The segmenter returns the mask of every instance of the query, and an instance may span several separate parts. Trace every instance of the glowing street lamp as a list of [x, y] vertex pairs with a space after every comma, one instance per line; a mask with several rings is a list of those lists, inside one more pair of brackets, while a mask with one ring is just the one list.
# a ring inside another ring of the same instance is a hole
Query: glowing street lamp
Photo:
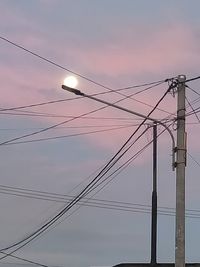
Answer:
[[78, 84], [78, 79], [74, 76], [67, 76], [64, 80], [64, 84], [63, 82], [64, 85], [72, 88], [76, 88]]

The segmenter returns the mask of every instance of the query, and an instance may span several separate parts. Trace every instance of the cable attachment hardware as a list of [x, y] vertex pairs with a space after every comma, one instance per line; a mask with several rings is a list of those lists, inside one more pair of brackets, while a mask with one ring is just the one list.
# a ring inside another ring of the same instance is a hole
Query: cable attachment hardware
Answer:
[[170, 92], [172, 96], [175, 97], [176, 91], [177, 93], [177, 89], [178, 81], [176, 77], [175, 79], [173, 78], [169, 80], [168, 79], [169, 90], [169, 94]]

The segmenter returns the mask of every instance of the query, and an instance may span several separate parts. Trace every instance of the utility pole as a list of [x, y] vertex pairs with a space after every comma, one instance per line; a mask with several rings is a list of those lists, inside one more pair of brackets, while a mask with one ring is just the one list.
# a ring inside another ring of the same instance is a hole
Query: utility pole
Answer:
[[185, 85], [186, 75], [179, 75], [178, 77], [177, 94], [178, 92], [177, 107], [177, 141], [176, 154], [177, 152], [176, 159], [176, 230], [175, 251], [175, 267], [185, 267], [185, 177], [186, 155], [186, 143], [185, 120]]
[[[120, 106], [115, 103], [119, 102], [111, 103], [91, 95], [86, 94], [79, 90], [74, 88], [69, 87], [65, 85], [62, 85], [62, 89], [66, 90], [77, 95], [88, 98], [112, 107], [123, 111], [140, 117], [146, 120], [148, 120], [153, 121], [154, 125], [154, 141], [153, 151], [154, 149], [153, 155], [154, 153], [153, 160], [153, 182], [152, 203], [152, 222], [151, 243], [151, 263], [149, 264], [156, 266], [157, 264], [157, 126], [158, 124], [164, 127], [167, 131], [171, 137], [172, 143], [172, 150], [173, 152], [172, 157], [172, 161], [173, 171], [175, 168], [175, 140], [171, 130], [169, 128], [166, 124], [161, 121], [156, 119], [128, 109]], [[170, 89], [177, 87], [174, 83], [174, 87], [170, 86], [169, 90]]]
[[156, 266], [157, 262], [157, 123], [154, 123], [153, 128], [153, 182], [152, 201], [152, 205], [151, 220], [152, 218], [151, 225], [151, 264], [152, 266]]

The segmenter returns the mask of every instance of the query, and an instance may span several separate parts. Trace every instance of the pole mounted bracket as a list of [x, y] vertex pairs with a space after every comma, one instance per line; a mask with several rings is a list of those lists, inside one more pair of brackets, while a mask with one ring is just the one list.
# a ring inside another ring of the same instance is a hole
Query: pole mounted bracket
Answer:
[[176, 79], [172, 79], [170, 80], [171, 84], [170, 85], [168, 80], [169, 88], [169, 93], [171, 93], [174, 98], [177, 91], [177, 86], [179, 82], [178, 83], [177, 77]]

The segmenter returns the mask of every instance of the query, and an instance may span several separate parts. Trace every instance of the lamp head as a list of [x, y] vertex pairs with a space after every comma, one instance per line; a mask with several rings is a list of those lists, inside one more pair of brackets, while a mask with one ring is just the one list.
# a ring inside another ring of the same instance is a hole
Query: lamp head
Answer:
[[62, 89], [66, 90], [73, 93], [77, 95], [84, 96], [84, 92], [83, 94], [80, 90], [64, 85], [62, 85]]

